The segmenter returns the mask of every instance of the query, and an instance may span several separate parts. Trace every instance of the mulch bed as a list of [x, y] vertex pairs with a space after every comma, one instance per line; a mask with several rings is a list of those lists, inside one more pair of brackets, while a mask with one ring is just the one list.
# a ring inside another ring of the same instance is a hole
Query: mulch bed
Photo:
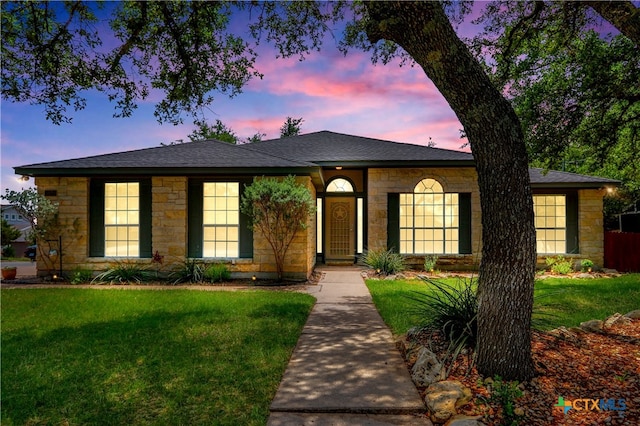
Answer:
[[[640, 425], [640, 319], [627, 324], [616, 324], [600, 333], [590, 332], [573, 332], [562, 337], [551, 333], [535, 332], [532, 339], [533, 357], [537, 376], [529, 382], [519, 384], [524, 395], [515, 401], [515, 406], [522, 415], [514, 418], [522, 425]], [[459, 414], [482, 415], [481, 421], [487, 425], [500, 425], [507, 424], [502, 408], [499, 403], [489, 401], [490, 393], [476, 369], [469, 366], [469, 354], [459, 356], [454, 363], [448, 380], [458, 380], [473, 391], [473, 400], [458, 410]], [[597, 410], [592, 402], [578, 402], [578, 408], [589, 407], [581, 410], [572, 409], [565, 414], [560, 407], [555, 407], [561, 395], [566, 402], [581, 399], [598, 400], [615, 400], [616, 407], [621, 408], [620, 400], [624, 400], [625, 410]], [[445, 351], [444, 344], [436, 338], [422, 334], [418, 338], [421, 343], [442, 357]], [[420, 389], [423, 396], [426, 389]], [[430, 337], [431, 346], [427, 341]]]

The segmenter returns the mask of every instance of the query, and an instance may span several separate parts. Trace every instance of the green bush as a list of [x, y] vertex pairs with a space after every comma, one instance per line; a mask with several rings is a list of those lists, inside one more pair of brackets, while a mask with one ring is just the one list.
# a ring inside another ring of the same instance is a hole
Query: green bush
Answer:
[[561, 255], [554, 257], [547, 257], [545, 260], [546, 264], [550, 269], [553, 273], [561, 275], [567, 275], [573, 271], [573, 266], [571, 260], [565, 258]]
[[180, 266], [169, 274], [169, 278], [173, 284], [186, 283], [202, 283], [205, 279], [205, 273], [206, 265], [201, 261], [194, 259], [185, 259]]
[[71, 284], [81, 284], [91, 282], [93, 277], [93, 271], [90, 269], [81, 267], [77, 267], [71, 272], [70, 281]]
[[580, 264], [582, 272], [586, 272], [591, 268], [594, 266], [594, 262], [588, 259], [583, 259]]
[[390, 250], [379, 249], [377, 250], [371, 250], [366, 252], [363, 256], [362, 261], [364, 264], [382, 274], [388, 275], [403, 271], [405, 268], [405, 262], [403, 256]]
[[116, 284], [128, 284], [135, 283], [137, 284], [154, 279], [154, 273], [143, 266], [136, 263], [118, 261], [109, 269], [95, 277], [92, 282]]
[[438, 256], [436, 255], [426, 255], [424, 261], [424, 270], [427, 272], [431, 272], [434, 270], [438, 260]]
[[228, 281], [232, 277], [227, 265], [220, 263], [214, 263], [208, 266], [207, 266], [204, 272], [204, 278], [208, 281], [212, 283]]
[[7, 258], [11, 258], [15, 257], [15, 250], [13, 246], [9, 245], [2, 247], [2, 256]]

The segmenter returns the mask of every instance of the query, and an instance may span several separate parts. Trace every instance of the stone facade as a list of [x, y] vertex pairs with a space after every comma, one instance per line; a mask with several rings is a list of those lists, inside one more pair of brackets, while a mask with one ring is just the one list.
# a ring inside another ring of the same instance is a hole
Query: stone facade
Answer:
[[579, 228], [578, 232], [579, 238], [579, 247], [580, 253], [578, 257], [581, 259], [589, 259], [593, 261], [595, 265], [603, 266], [604, 262], [604, 235], [603, 212], [603, 204], [604, 190], [585, 189], [579, 191], [579, 207], [578, 220]]
[[[408, 193], [413, 192], [416, 185], [422, 179], [431, 178], [437, 180], [442, 186], [445, 193], [471, 192], [472, 226], [472, 254], [464, 255], [445, 255], [439, 256], [439, 265], [452, 269], [466, 269], [475, 268], [480, 259], [481, 253], [481, 215], [479, 191], [477, 183], [477, 174], [474, 168], [466, 167], [462, 168], [372, 168], [368, 170], [368, 192], [367, 196], [368, 210], [368, 249], [375, 249], [387, 248], [387, 224], [388, 216], [387, 193]], [[417, 267], [422, 265], [424, 259], [420, 257], [408, 257], [408, 263]]]
[[[387, 248], [388, 193], [410, 193], [421, 179], [430, 178], [438, 180], [446, 193], [471, 193], [471, 232], [472, 254], [439, 256], [438, 267], [444, 269], [475, 269], [480, 262], [482, 237], [480, 200], [475, 169], [470, 167], [453, 168], [372, 168], [366, 171], [367, 249]], [[49, 199], [59, 205], [60, 216], [67, 229], [63, 235], [63, 270], [68, 272], [77, 267], [89, 268], [99, 271], [108, 268], [113, 258], [89, 258], [89, 177], [37, 177], [36, 182], [39, 193], [47, 195]], [[184, 176], [160, 176], [152, 178], [152, 249], [165, 257], [164, 270], [169, 264], [182, 262], [187, 254], [188, 241], [188, 178]], [[578, 228], [580, 253], [566, 256], [577, 259], [589, 259], [599, 266], [603, 264], [604, 245], [603, 226], [603, 191], [594, 189], [578, 190], [578, 203], [579, 207]], [[285, 277], [295, 279], [307, 279], [312, 272], [316, 262], [316, 214], [311, 214], [306, 229], [298, 232], [289, 248], [285, 263]], [[253, 233], [253, 259], [230, 259], [227, 263], [234, 276], [268, 278], [275, 276], [276, 268], [272, 249], [264, 237], [258, 232]], [[57, 272], [60, 260], [54, 256], [48, 261], [38, 259], [37, 267], [41, 276]], [[317, 193], [310, 176], [298, 176], [297, 181], [309, 189], [314, 199]], [[424, 259], [418, 256], [407, 258], [410, 265], [421, 267]], [[138, 263], [150, 265], [152, 259], [131, 259]], [[539, 256], [538, 263], [544, 265], [544, 256]], [[51, 242], [51, 249], [57, 249], [57, 242]]]
[[[67, 273], [78, 267], [87, 268], [97, 271], [106, 270], [115, 259], [103, 257], [89, 257], [89, 178], [69, 178], [37, 177], [36, 182], [40, 194], [55, 192], [56, 196], [47, 196], [51, 201], [58, 204], [59, 212], [66, 229], [64, 234], [62, 247], [63, 257], [62, 270]], [[164, 270], [168, 270], [170, 265], [179, 263], [186, 258], [188, 242], [188, 225], [187, 210], [188, 178], [183, 176], [162, 176], [152, 178], [152, 250], [164, 256]], [[306, 229], [297, 233], [287, 253], [285, 267], [285, 277], [295, 279], [307, 279], [315, 265], [315, 256], [316, 232], [315, 215], [310, 216]], [[276, 271], [273, 251], [268, 243], [259, 232], [254, 232], [254, 259], [234, 259], [226, 262], [233, 275], [240, 277], [249, 277], [255, 274], [261, 278], [274, 277]], [[40, 274], [44, 276], [59, 272], [59, 258], [53, 255], [50, 260], [38, 259], [37, 267]], [[315, 200], [315, 189], [309, 177], [298, 177], [297, 181], [307, 187]], [[151, 265], [151, 259], [126, 259], [144, 265]], [[57, 242], [51, 242], [51, 248], [57, 250]], [[77, 231], [71, 231], [71, 223], [75, 223]]]

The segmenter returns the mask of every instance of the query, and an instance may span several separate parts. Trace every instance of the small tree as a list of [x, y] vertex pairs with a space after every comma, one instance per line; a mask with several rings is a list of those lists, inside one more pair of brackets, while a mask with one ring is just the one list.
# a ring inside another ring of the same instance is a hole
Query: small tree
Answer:
[[251, 218], [251, 225], [254, 230], [258, 230], [267, 239], [273, 250], [276, 263], [278, 280], [282, 282], [285, 257], [289, 247], [297, 231], [305, 229], [308, 218], [315, 210], [315, 204], [310, 192], [305, 186], [297, 183], [294, 176], [289, 176], [283, 179], [271, 178], [255, 178], [252, 184], [246, 187], [242, 198], [241, 211]]
[[18, 192], [7, 189], [2, 198], [7, 200], [16, 210], [20, 214], [29, 221], [31, 229], [29, 239], [36, 242], [39, 258], [43, 260], [48, 271], [51, 272], [55, 267], [56, 258], [61, 255], [62, 246], [53, 251], [50, 242], [58, 242], [60, 237], [66, 236], [65, 241], [67, 246], [72, 245], [78, 233], [78, 219], [74, 219], [71, 223], [62, 223], [59, 218], [57, 205], [39, 193], [32, 187]]
[[303, 118], [297, 118], [287, 117], [286, 121], [280, 129], [280, 138], [282, 138], [299, 135], [301, 131], [301, 123], [304, 121]]

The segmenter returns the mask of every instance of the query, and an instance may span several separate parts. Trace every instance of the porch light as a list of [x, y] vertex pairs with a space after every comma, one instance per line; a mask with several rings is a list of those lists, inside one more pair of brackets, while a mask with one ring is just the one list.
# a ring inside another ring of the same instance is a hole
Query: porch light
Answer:
[[342, 170], [342, 166], [336, 166], [336, 170]]
[[29, 181], [29, 176], [25, 175], [22, 175], [19, 179], [19, 181], [25, 182]]
[[251, 280], [255, 282], [257, 279], [256, 275], [254, 275], [256, 274], [252, 275]]

